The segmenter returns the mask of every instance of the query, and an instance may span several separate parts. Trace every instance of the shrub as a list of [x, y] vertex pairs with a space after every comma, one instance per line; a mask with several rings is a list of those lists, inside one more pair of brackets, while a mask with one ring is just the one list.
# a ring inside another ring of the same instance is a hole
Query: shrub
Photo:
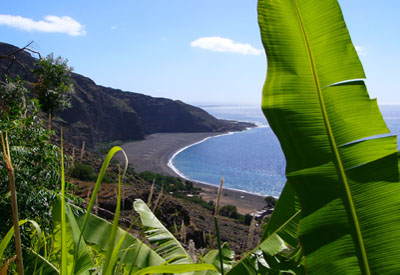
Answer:
[[271, 196], [266, 196], [264, 199], [266, 203], [269, 207], [274, 207], [276, 205], [277, 199], [275, 197]]
[[138, 175], [144, 179], [149, 182], [152, 182], [155, 178], [155, 184], [157, 188], [157, 189], [161, 189], [161, 186], [164, 185], [164, 191], [170, 193], [168, 192], [172, 192], [175, 194], [178, 192], [185, 193], [189, 193], [193, 195], [196, 195], [200, 193], [201, 189], [199, 188], [194, 187], [193, 183], [189, 181], [185, 181], [185, 182], [181, 179], [176, 177], [168, 176], [163, 175], [154, 173], [149, 171], [145, 171], [138, 174]]
[[252, 220], [252, 219], [254, 217], [249, 214], [245, 214], [244, 217], [243, 223], [246, 225], [250, 225]]
[[237, 211], [237, 207], [233, 205], [224, 205], [226, 206], [222, 206], [219, 210], [219, 214], [223, 216], [229, 217], [235, 219], [237, 219], [238, 218], [240, 214]]
[[81, 163], [76, 163], [73, 168], [72, 171], [71, 176], [77, 179], [84, 181], [89, 181], [96, 180], [96, 176], [94, 173], [94, 169], [89, 165]]

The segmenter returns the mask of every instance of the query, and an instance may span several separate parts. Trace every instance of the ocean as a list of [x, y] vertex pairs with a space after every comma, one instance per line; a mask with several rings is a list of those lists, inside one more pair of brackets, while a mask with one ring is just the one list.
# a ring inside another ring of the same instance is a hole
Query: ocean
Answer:
[[[183, 177], [192, 180], [214, 185], [218, 185], [222, 176], [224, 177], [224, 187], [241, 190], [262, 195], [279, 196], [286, 181], [285, 174], [285, 159], [278, 141], [268, 124], [259, 106], [200, 106], [206, 111], [219, 118], [254, 122], [259, 126], [246, 131], [231, 133], [210, 138], [182, 149], [169, 161], [173, 169]], [[400, 131], [400, 106], [390, 105], [383, 105], [379, 107], [392, 134], [398, 135]]]

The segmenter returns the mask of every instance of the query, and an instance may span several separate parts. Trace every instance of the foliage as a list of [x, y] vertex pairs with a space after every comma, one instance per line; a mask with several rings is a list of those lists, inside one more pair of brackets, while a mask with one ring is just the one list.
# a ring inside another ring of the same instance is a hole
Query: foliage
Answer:
[[[15, 179], [18, 196], [20, 217], [23, 219], [30, 219], [38, 222], [44, 231], [50, 230], [51, 226], [51, 215], [50, 206], [55, 196], [55, 192], [58, 188], [60, 180], [59, 169], [59, 153], [57, 147], [50, 144], [51, 132], [41, 127], [41, 122], [37, 116], [37, 107], [36, 102], [31, 100], [26, 96], [28, 92], [25, 88], [23, 81], [10, 79], [0, 83], [0, 103], [8, 107], [2, 110], [0, 117], [0, 129], [3, 133], [7, 133], [10, 148], [11, 158], [15, 171]], [[8, 178], [8, 174], [0, 151], [0, 210], [2, 214], [0, 217], [0, 236], [4, 235], [12, 225], [12, 219]]]
[[294, 192], [290, 185], [286, 185], [278, 201], [277, 207], [269, 221], [265, 226], [264, 233], [260, 242], [257, 246], [238, 262], [228, 271], [227, 275], [246, 274], [304, 274], [304, 267], [302, 263], [302, 251], [298, 244], [297, 231], [301, 211], [298, 204], [295, 203], [297, 200]]
[[148, 171], [145, 171], [137, 174], [142, 178], [149, 182], [152, 182], [154, 178], [157, 189], [161, 189], [162, 184], [164, 187], [164, 191], [168, 193], [171, 192], [175, 194], [182, 193], [195, 195], [200, 193], [201, 189], [194, 187], [193, 183], [189, 181], [184, 181], [180, 178], [159, 174]]
[[150, 171], [145, 171], [137, 174], [148, 182], [152, 182], [155, 178], [155, 184], [157, 189], [160, 190], [162, 185], [165, 192], [168, 193], [172, 193], [173, 196], [179, 198], [198, 204], [204, 208], [212, 212], [214, 211], [215, 207], [212, 201], [208, 202], [204, 200], [199, 196], [201, 189], [194, 186], [193, 182], [189, 181], [184, 181], [180, 178], [154, 173]]
[[[216, 209], [213, 201], [207, 202], [198, 195], [200, 193], [201, 189], [194, 186], [193, 182], [189, 181], [182, 182], [184, 181], [179, 178], [154, 173], [150, 171], [146, 171], [138, 174], [141, 177], [147, 181], [151, 183], [153, 179], [156, 179], [155, 183], [157, 189], [161, 189], [162, 184], [166, 193], [172, 192], [172, 196], [179, 198], [195, 203], [212, 212]], [[231, 205], [222, 207], [221, 215], [235, 219], [240, 222], [246, 225], [250, 225], [251, 219], [250, 215], [244, 216], [237, 212], [236, 206]]]
[[177, 192], [173, 194], [174, 196], [174, 197], [183, 199], [197, 204], [201, 206], [211, 212], [213, 212], [215, 209], [215, 205], [211, 204], [209, 203], [211, 202], [207, 202], [199, 196], [197, 195], [192, 196], [188, 196], [182, 193], [177, 193]]
[[363, 80], [365, 77], [362, 66], [350, 38], [339, 6], [336, 0], [317, 1], [289, 0], [283, 1], [260, 0], [258, 6], [260, 30], [268, 61], [267, 79], [264, 86], [262, 107], [271, 127], [279, 139], [287, 161], [286, 173], [288, 181], [286, 185], [293, 190], [295, 195], [287, 207], [278, 202], [277, 208], [288, 208], [280, 212], [289, 220], [279, 218], [281, 226], [267, 235], [266, 240], [275, 236], [276, 231], [293, 219], [291, 208], [301, 207], [301, 219], [298, 223], [296, 239], [289, 233], [284, 237], [286, 242], [299, 240], [305, 257], [305, 266], [308, 274], [381, 274], [396, 273], [400, 268], [400, 248], [397, 244], [400, 238], [400, 207], [400, 191], [396, 137], [381, 135], [389, 133], [375, 100], [370, 100]]
[[220, 215], [228, 217], [235, 219], [237, 219], [239, 214], [238, 215], [237, 208], [237, 207], [233, 205], [225, 205], [221, 207], [220, 206], [219, 213]]
[[106, 142], [97, 142], [94, 146], [94, 153], [101, 156], [106, 155], [112, 147], [116, 146], [120, 146], [128, 142], [135, 142], [140, 140], [123, 140], [125, 141], [119, 140], [112, 140], [114, 141]]
[[[9, 231], [7, 233], [2, 239], [1, 243], [0, 244], [0, 259], [3, 259], [4, 253], [11, 240], [13, 235], [14, 235], [15, 231], [14, 227], [11, 227]], [[40, 241], [41, 235], [41, 231], [39, 226], [35, 221], [29, 220], [20, 220], [18, 224], [19, 227], [23, 225], [28, 222], [32, 225], [33, 228], [37, 235], [37, 237]], [[22, 270], [23, 272], [22, 265], [20, 270]]]
[[221, 247], [221, 249], [210, 250], [205, 256], [201, 258], [200, 262], [203, 263], [207, 263], [212, 264], [218, 269], [215, 271], [211, 270], [207, 271], [199, 271], [194, 274], [196, 275], [216, 275], [221, 273], [220, 253], [222, 253], [222, 258], [223, 266], [224, 270], [228, 270], [231, 269], [231, 268], [234, 263], [234, 258], [235, 254], [234, 251], [232, 251], [227, 243], [224, 243]]
[[156, 252], [161, 255], [167, 260], [176, 263], [180, 263], [189, 264], [193, 263], [193, 262], [190, 256], [182, 246], [176, 239], [162, 224], [151, 211], [145, 203], [142, 200], [138, 199], [134, 202], [134, 208], [139, 214], [143, 225], [146, 231], [145, 232], [150, 243], [154, 243], [157, 244]]
[[274, 207], [276, 205], [277, 199], [275, 197], [271, 196], [266, 196], [264, 199], [266, 203], [269, 207]]
[[70, 96], [73, 91], [73, 87], [70, 81], [70, 73], [72, 69], [67, 64], [68, 60], [64, 60], [60, 57], [54, 58], [53, 53], [44, 58], [40, 58], [35, 65], [33, 72], [37, 78], [37, 82], [34, 87], [34, 91], [39, 101], [41, 109], [49, 115], [49, 127], [51, 124], [51, 119], [57, 111], [61, 111], [71, 107]]
[[6, 79], [4, 82], [0, 82], [0, 110], [2, 110], [0, 114], [0, 120], [1, 124], [18, 119], [23, 118], [26, 111], [26, 101], [25, 97], [28, 92], [24, 86], [24, 82], [19, 79], [13, 80], [12, 78], [6, 77]]
[[[113, 155], [119, 151], [123, 150], [119, 147], [114, 147], [106, 157], [102, 167], [86, 212], [73, 205], [67, 203], [65, 196], [64, 166], [62, 164], [61, 192], [52, 207], [54, 224], [52, 233], [43, 239], [37, 224], [33, 222], [37, 233], [33, 238], [36, 242], [36, 246], [30, 246], [25, 257], [25, 273], [30, 274], [87, 274], [91, 273], [100, 274], [144, 274], [158, 272], [178, 273], [194, 271], [216, 270], [215, 266], [209, 263], [195, 264], [189, 261], [182, 264], [178, 264], [181, 253], [187, 253], [175, 239], [175, 245], [179, 246], [178, 254], [171, 258], [163, 253], [159, 254], [155, 251], [126, 231], [118, 228], [118, 222], [120, 210], [121, 188], [121, 180], [118, 184], [118, 201], [114, 219], [112, 224], [100, 218], [90, 214], [100, 185]], [[159, 223], [151, 212], [142, 201], [137, 201], [135, 204], [143, 218], [149, 217], [152, 225]], [[13, 230], [12, 228], [0, 244], [0, 255], [11, 238]], [[172, 235], [164, 228], [162, 235]], [[155, 241], [151, 237], [149, 241]], [[168, 257], [163, 259], [162, 255]], [[165, 246], [161, 250], [165, 251]]]
[[[355, 50], [352, 44], [339, 7], [336, 0], [280, 0], [260, 0], [258, 5], [259, 21], [263, 43], [268, 57], [268, 76], [264, 87], [263, 108], [270, 125], [280, 140], [287, 162], [287, 182], [259, 244], [232, 267], [233, 253], [224, 245], [210, 252], [200, 260], [204, 265], [196, 265], [182, 246], [140, 199], [135, 201], [134, 208], [139, 213], [148, 241], [154, 245], [154, 250], [117, 226], [120, 207], [118, 202], [113, 225], [90, 214], [100, 184], [112, 155], [122, 149], [114, 147], [106, 158], [97, 181], [86, 214], [76, 210], [65, 201], [65, 184], [62, 172], [61, 202], [52, 209], [60, 215], [54, 215], [55, 223], [50, 245], [43, 244], [42, 249], [36, 252], [32, 246], [30, 251], [37, 256], [36, 261], [30, 260], [27, 268], [33, 274], [45, 271], [82, 274], [90, 270], [101, 274], [164, 272], [176, 273], [194, 271], [198, 274], [220, 274], [227, 270], [227, 275], [252, 274], [396, 274], [400, 268], [400, 247], [398, 243], [400, 236], [400, 196], [398, 157], [395, 136], [381, 136], [389, 132], [374, 100], [370, 100], [363, 81], [364, 75]], [[193, 188], [178, 181], [160, 177], [161, 183], [171, 187], [171, 192]], [[225, 211], [229, 215], [235, 212], [233, 207], [227, 206]], [[148, 181], [152, 181], [154, 175], [144, 173]], [[119, 180], [118, 191], [119, 200], [121, 189]], [[4, 243], [8, 242], [10, 235], [6, 235]], [[223, 269], [218, 269], [222, 261]]]
[[243, 224], [248, 225], [250, 226], [253, 216], [249, 214], [245, 214], [243, 217]]
[[94, 169], [89, 165], [81, 163], [75, 163], [73, 168], [72, 169], [71, 176], [77, 179], [84, 181], [91, 181], [96, 180], [96, 176], [94, 172]]

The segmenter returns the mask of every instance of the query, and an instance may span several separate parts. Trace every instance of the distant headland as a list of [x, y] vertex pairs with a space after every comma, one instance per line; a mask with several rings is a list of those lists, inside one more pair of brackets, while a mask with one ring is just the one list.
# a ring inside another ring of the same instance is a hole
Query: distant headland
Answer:
[[[163, 98], [157, 98], [137, 93], [124, 91], [117, 89], [105, 87], [96, 84], [93, 80], [80, 74], [72, 73], [72, 81], [75, 91], [72, 97], [72, 108], [58, 114], [54, 121], [55, 127], [63, 127], [65, 140], [79, 146], [84, 142], [88, 147], [92, 147], [98, 143], [104, 143], [118, 140], [122, 141], [143, 140], [146, 136], [156, 133], [189, 133], [239, 131], [256, 125], [251, 123], [217, 119], [200, 108], [186, 104], [182, 101]], [[30, 72], [36, 60], [30, 53], [21, 50], [16, 56], [20, 64], [15, 63], [10, 67], [8, 72], [9, 76], [26, 75], [27, 81], [34, 81], [34, 77]], [[18, 47], [5, 43], [0, 43], [0, 55], [5, 55], [18, 51]], [[4, 73], [5, 69], [9, 66], [10, 60], [6, 59], [0, 59], [0, 74]]]

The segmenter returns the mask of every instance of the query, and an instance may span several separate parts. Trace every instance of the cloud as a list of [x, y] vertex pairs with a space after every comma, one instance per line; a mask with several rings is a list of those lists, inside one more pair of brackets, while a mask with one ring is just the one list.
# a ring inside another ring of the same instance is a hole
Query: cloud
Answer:
[[111, 26], [110, 29], [111, 30], [113, 31], [117, 29], [117, 26]]
[[363, 56], [367, 54], [367, 52], [365, 48], [360, 46], [355, 45], [355, 48], [357, 52], [360, 56]]
[[0, 15], [0, 25], [4, 25], [22, 30], [29, 31], [45, 32], [54, 33], [63, 33], [67, 34], [71, 36], [81, 36], [86, 34], [86, 31], [84, 30], [84, 26], [72, 18], [68, 16], [64, 16], [60, 17], [51, 15], [44, 17], [44, 20], [36, 21], [29, 18], [25, 18], [20, 16], [6, 15]]
[[245, 55], [258, 55], [262, 53], [262, 50], [257, 49], [249, 44], [244, 44], [236, 42], [230, 39], [214, 36], [216, 37], [205, 37], [197, 39], [189, 44], [192, 47], [198, 47], [202, 49], [218, 52], [226, 52], [237, 53]]

